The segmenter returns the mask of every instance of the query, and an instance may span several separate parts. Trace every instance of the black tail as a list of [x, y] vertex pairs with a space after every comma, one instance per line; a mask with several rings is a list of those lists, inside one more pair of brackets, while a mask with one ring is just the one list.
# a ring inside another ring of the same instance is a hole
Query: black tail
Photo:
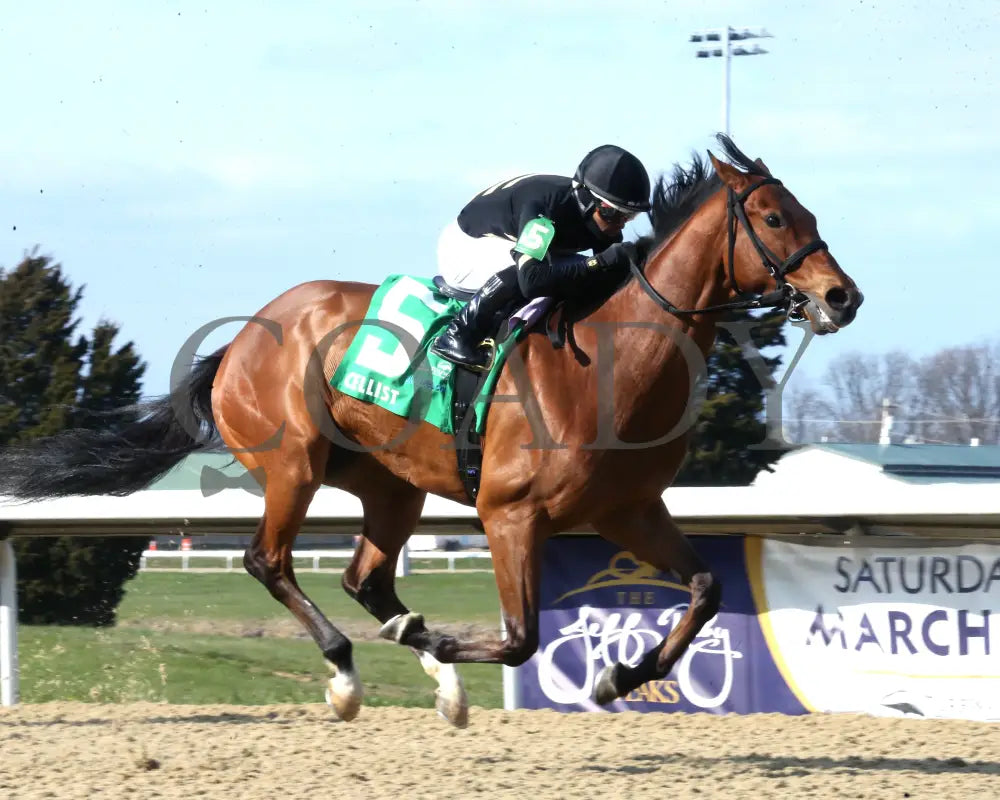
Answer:
[[171, 394], [150, 402], [117, 410], [109, 415], [102, 429], [72, 429], [0, 450], [0, 496], [31, 501], [56, 497], [82, 495], [127, 495], [147, 487], [191, 453], [220, 448], [211, 405], [211, 388], [225, 351], [224, 347], [211, 355], [198, 360], [189, 375]]

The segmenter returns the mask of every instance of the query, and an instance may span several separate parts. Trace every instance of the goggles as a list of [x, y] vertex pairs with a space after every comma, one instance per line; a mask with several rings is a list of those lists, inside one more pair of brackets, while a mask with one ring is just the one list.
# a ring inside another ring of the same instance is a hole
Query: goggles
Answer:
[[638, 215], [638, 211], [625, 211], [615, 207], [599, 199], [597, 205], [597, 211], [600, 218], [606, 222], [617, 223], [626, 223], [632, 220]]

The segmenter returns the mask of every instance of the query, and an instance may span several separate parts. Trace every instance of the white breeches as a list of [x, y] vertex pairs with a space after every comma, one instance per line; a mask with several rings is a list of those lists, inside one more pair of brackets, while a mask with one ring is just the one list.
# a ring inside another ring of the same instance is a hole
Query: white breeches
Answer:
[[502, 269], [512, 266], [514, 262], [510, 253], [515, 243], [505, 238], [489, 236], [478, 238], [471, 237], [464, 233], [454, 220], [441, 233], [438, 243], [438, 271], [448, 284], [458, 288], [474, 291], [479, 289], [491, 276]]

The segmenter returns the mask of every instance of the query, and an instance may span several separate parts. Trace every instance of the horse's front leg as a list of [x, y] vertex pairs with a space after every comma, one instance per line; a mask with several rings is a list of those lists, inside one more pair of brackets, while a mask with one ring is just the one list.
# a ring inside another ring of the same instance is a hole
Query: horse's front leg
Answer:
[[529, 659], [538, 647], [539, 637], [538, 624], [541, 548], [549, 533], [546, 526], [533, 511], [529, 512], [516, 507], [503, 507], [483, 514], [482, 518], [490, 546], [501, 608], [506, 630], [506, 637], [463, 639], [425, 628], [423, 618], [412, 613], [392, 618], [382, 629], [381, 635], [429, 654], [442, 663], [501, 663], [508, 666], [519, 666]]
[[691, 603], [680, 621], [666, 637], [634, 666], [618, 663], [606, 668], [599, 677], [595, 689], [595, 702], [606, 704], [629, 693], [648, 681], [665, 677], [701, 629], [717, 612], [720, 604], [721, 586], [694, 550], [684, 534], [672, 520], [662, 500], [658, 499], [644, 506], [615, 513], [595, 522], [593, 526], [601, 536], [631, 551], [635, 557], [664, 572], [673, 572], [691, 588]]

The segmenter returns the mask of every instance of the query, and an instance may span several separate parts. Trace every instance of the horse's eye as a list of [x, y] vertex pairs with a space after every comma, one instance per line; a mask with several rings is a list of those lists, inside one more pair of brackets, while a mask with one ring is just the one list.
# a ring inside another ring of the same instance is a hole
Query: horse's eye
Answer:
[[780, 216], [774, 213], [769, 213], [765, 218], [765, 222], [768, 226], [773, 228], [777, 228], [781, 227], [782, 223]]

